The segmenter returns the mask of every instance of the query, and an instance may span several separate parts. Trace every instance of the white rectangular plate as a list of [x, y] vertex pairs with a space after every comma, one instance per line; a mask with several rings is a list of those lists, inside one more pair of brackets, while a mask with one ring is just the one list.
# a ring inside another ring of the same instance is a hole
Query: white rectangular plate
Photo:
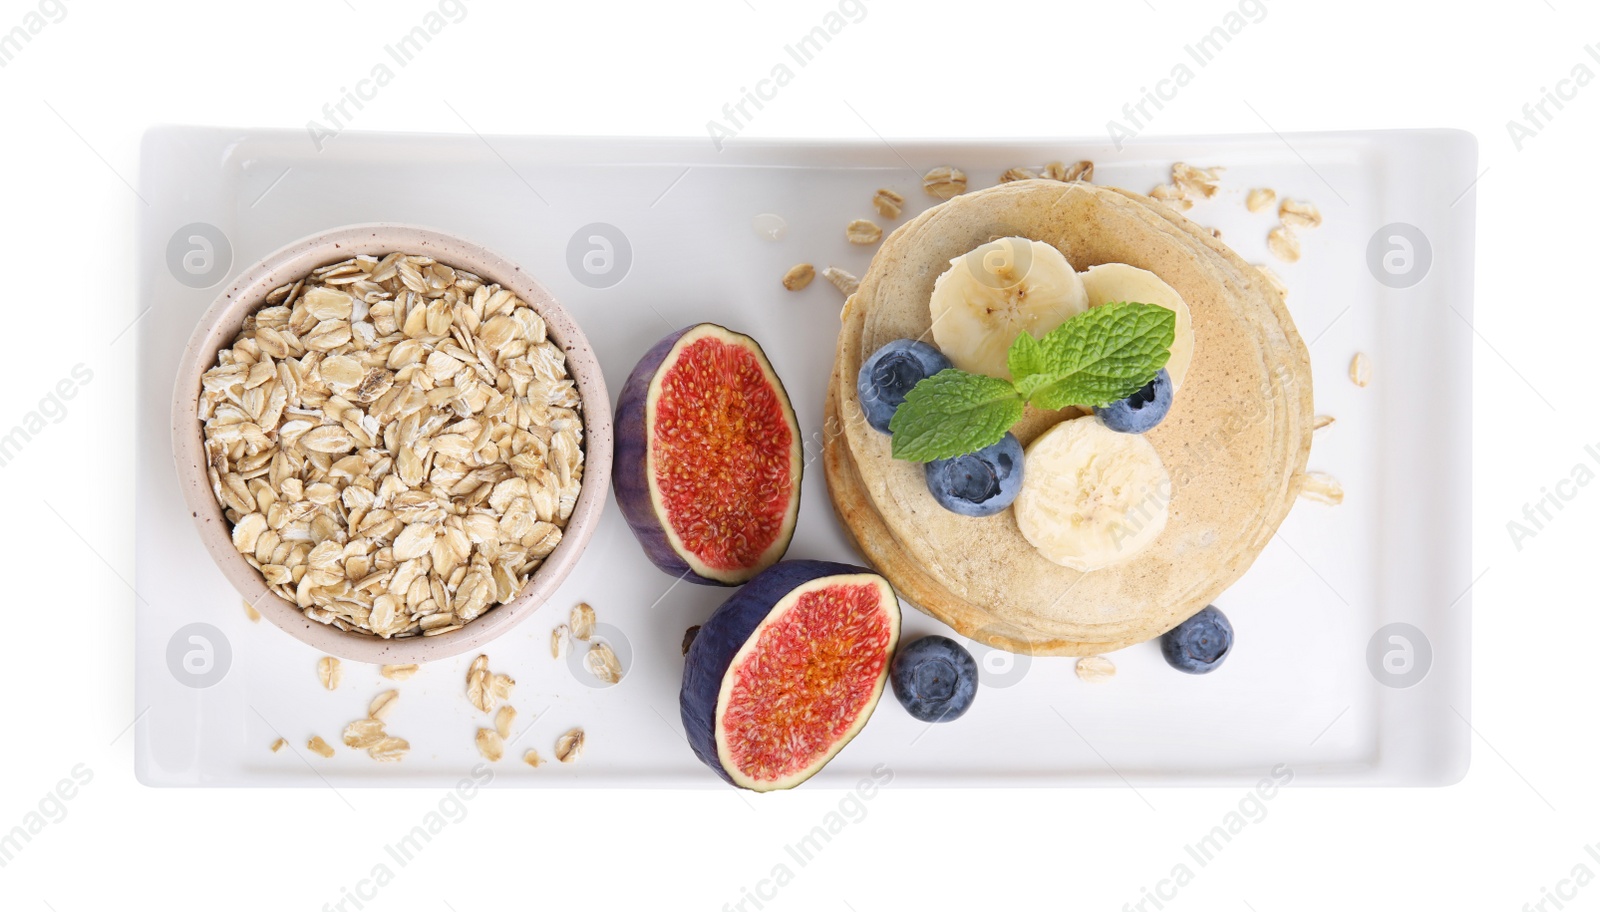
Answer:
[[[1072, 659], [1033, 659], [977, 650], [987, 683], [964, 719], [932, 727], [914, 721], [887, 695], [875, 718], [810, 786], [851, 786], [883, 763], [901, 784], [932, 786], [1213, 784], [1252, 782], [1282, 763], [1300, 784], [1446, 785], [1464, 774], [1469, 756], [1470, 458], [1474, 140], [1456, 132], [1343, 133], [1137, 141], [1119, 151], [1100, 141], [738, 143], [718, 152], [708, 141], [342, 134], [320, 149], [301, 132], [160, 128], [147, 135], [142, 164], [141, 293], [137, 519], [137, 772], [142, 782], [163, 786], [451, 785], [478, 762], [473, 732], [488, 722], [464, 700], [466, 656], [428, 666], [405, 684], [388, 728], [414, 746], [401, 764], [379, 764], [338, 744], [341, 731], [385, 685], [375, 669], [346, 663], [343, 686], [331, 693], [318, 686], [315, 652], [264, 623], [253, 625], [202, 547], [179, 498], [166, 427], [176, 361], [199, 316], [228, 278], [283, 244], [335, 225], [384, 220], [433, 226], [496, 248], [548, 285], [588, 333], [614, 395], [638, 357], [668, 330], [715, 320], [760, 339], [787, 386], [807, 438], [802, 510], [790, 557], [855, 560], [831, 512], [819, 456], [825, 381], [831, 366], [842, 296], [821, 278], [799, 294], [784, 291], [778, 279], [798, 261], [864, 273], [872, 250], [847, 244], [843, 228], [854, 217], [883, 221], [868, 203], [879, 186], [905, 195], [908, 218], [935, 201], [921, 191], [921, 172], [944, 163], [964, 168], [976, 190], [1010, 167], [1093, 159], [1096, 182], [1149, 191], [1176, 161], [1225, 166], [1222, 191], [1189, 212], [1251, 262], [1270, 264], [1289, 286], [1288, 302], [1312, 355], [1317, 410], [1338, 420], [1316, 436], [1310, 464], [1343, 482], [1342, 507], [1301, 502], [1246, 577], [1218, 601], [1237, 629], [1237, 647], [1222, 672], [1198, 679], [1168, 670], [1153, 642], [1115, 653], [1116, 679], [1096, 686], [1075, 679]], [[728, 592], [674, 581], [647, 563], [612, 502], [582, 561], [549, 606], [487, 649], [492, 668], [516, 677], [517, 739], [496, 771], [497, 786], [724, 786], [690, 754], [679, 720], [680, 641]], [[550, 658], [547, 635], [577, 600], [589, 601], [631, 667], [620, 685], [600, 689], [580, 666]], [[1254, 186], [1318, 204], [1326, 224], [1303, 232], [1304, 258], [1292, 265], [1271, 260], [1264, 241], [1276, 213], [1247, 213], [1243, 195]], [[531, 747], [550, 759], [557, 735], [575, 725], [588, 731], [582, 761], [530, 769], [517, 759]], [[1374, 383], [1358, 389], [1346, 375], [1355, 352], [1372, 358]], [[948, 631], [932, 618], [907, 610], [905, 636]], [[779, 215], [788, 227], [776, 241], [755, 229], [757, 215]], [[314, 733], [338, 747], [331, 761], [303, 749]], [[198, 621], [214, 628], [195, 643], [179, 630]]]

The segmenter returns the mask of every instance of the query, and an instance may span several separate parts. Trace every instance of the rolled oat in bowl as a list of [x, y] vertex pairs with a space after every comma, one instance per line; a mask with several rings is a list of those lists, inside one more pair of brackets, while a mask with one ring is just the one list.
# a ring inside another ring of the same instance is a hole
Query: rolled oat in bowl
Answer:
[[547, 336], [544, 320], [513, 293], [425, 256], [391, 253], [382, 257], [360, 256], [317, 269], [303, 279], [274, 290], [202, 378], [199, 410], [211, 489], [231, 526], [233, 544], [273, 590], [315, 620], [348, 631], [388, 638], [443, 634], [460, 628], [497, 605], [511, 601], [560, 541], [581, 487], [584, 459], [580, 396], [560, 350]]

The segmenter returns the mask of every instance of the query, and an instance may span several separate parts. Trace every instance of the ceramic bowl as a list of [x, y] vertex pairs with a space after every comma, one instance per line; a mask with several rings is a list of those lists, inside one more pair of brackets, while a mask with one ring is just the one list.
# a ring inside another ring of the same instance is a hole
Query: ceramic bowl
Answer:
[[[600, 519], [611, 477], [612, 431], [609, 398], [599, 363], [581, 329], [542, 285], [512, 262], [472, 242], [439, 231], [388, 222], [337, 228], [290, 244], [245, 270], [214, 302], [200, 320], [186, 348], [173, 394], [172, 419], [173, 453], [183, 495], [208, 553], [241, 596], [275, 625], [323, 653], [365, 663], [423, 663], [479, 649], [538, 610], [573, 569]], [[396, 251], [426, 255], [512, 291], [545, 320], [550, 339], [562, 350], [581, 399], [585, 461], [582, 487], [560, 542], [512, 601], [492, 608], [458, 630], [436, 636], [387, 639], [344, 631], [307, 618], [296, 605], [278, 596], [232, 544], [230, 524], [213, 495], [207, 473], [201, 425], [197, 417], [201, 376], [215, 364], [219, 349], [232, 344], [247, 316], [262, 307], [270, 291], [309, 274], [315, 268], [362, 254], [379, 256]]]

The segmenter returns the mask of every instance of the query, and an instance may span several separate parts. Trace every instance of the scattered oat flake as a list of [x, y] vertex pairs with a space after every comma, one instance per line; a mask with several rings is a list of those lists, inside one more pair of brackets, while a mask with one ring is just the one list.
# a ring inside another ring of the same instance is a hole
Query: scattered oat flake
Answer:
[[800, 263], [790, 268], [782, 278], [782, 284], [785, 289], [792, 291], [797, 291], [809, 286], [815, 275], [814, 267], [809, 263]]
[[476, 733], [475, 740], [477, 748], [482, 756], [491, 762], [498, 762], [503, 756], [504, 745], [502, 737], [493, 729], [479, 728]]
[[870, 245], [878, 242], [882, 236], [882, 229], [877, 225], [869, 220], [863, 219], [854, 219], [846, 225], [846, 238], [850, 243], [858, 245]]
[[904, 202], [903, 196], [891, 190], [884, 188], [879, 188], [873, 198], [871, 203], [881, 216], [892, 220], [898, 218], [901, 214]]
[[1000, 175], [999, 183], [1006, 183], [1024, 180], [1038, 179], [1038, 174], [1028, 169], [1022, 168], [1009, 168]]
[[1330, 505], [1340, 505], [1344, 498], [1344, 491], [1339, 482], [1330, 474], [1318, 471], [1304, 473], [1299, 496], [1312, 501]]
[[1269, 231], [1267, 241], [1268, 250], [1280, 260], [1289, 263], [1297, 262], [1302, 254], [1299, 240], [1292, 228], [1284, 224], [1280, 224]]
[[585, 737], [582, 728], [574, 728], [561, 735], [556, 742], [556, 755], [558, 760], [563, 763], [574, 762], [580, 758], [584, 747]]
[[823, 270], [823, 276], [840, 291], [847, 296], [853, 295], [859, 289], [859, 279], [850, 272], [833, 266], [829, 266]]
[[923, 188], [927, 194], [941, 200], [947, 200], [965, 192], [967, 188], [967, 175], [957, 167], [941, 166], [932, 169], [925, 174], [923, 180]]
[[523, 757], [523, 762], [531, 767], [536, 768], [543, 764], [543, 759], [536, 750], [531, 749], [526, 751]]
[[695, 625], [686, 629], [682, 640], [682, 644], [681, 648], [683, 656], [687, 656], [694, 641], [701, 629], [701, 625]]
[[1364, 353], [1358, 352], [1353, 357], [1349, 366], [1349, 378], [1356, 386], [1364, 388], [1370, 384], [1372, 375], [1371, 359]]
[[1197, 167], [1178, 161], [1172, 167], [1171, 171], [1174, 184], [1186, 194], [1195, 193], [1205, 198], [1211, 198], [1218, 191], [1220, 172], [1225, 169], [1219, 166], [1204, 168]]
[[258, 622], [262, 619], [260, 614], [252, 603], [248, 601], [242, 602], [247, 618], [253, 622]]
[[585, 656], [585, 665], [596, 678], [608, 684], [615, 684], [619, 682], [623, 674], [620, 663], [613, 650], [605, 642], [596, 642]]
[[314, 736], [307, 742], [307, 749], [325, 758], [331, 758], [334, 754], [334, 749], [320, 736]]
[[330, 656], [324, 656], [319, 660], [318, 667], [319, 680], [324, 688], [331, 691], [337, 688], [342, 678], [341, 664], [338, 659]]
[[365, 750], [379, 743], [385, 737], [384, 724], [382, 720], [374, 718], [365, 718], [349, 723], [343, 733], [343, 740], [346, 745], [357, 750]]
[[509, 698], [512, 689], [515, 685], [514, 679], [507, 675], [496, 673], [489, 680], [489, 689], [494, 698], [503, 699]]
[[374, 698], [369, 707], [369, 717], [384, 721], [392, 710], [394, 702], [398, 699], [398, 691], [390, 689], [381, 693]]
[[1179, 211], [1188, 211], [1194, 203], [1185, 197], [1179, 188], [1170, 184], [1164, 184], [1156, 187], [1148, 194], [1154, 199]]
[[1312, 228], [1319, 227], [1322, 223], [1322, 216], [1315, 205], [1307, 201], [1299, 201], [1285, 198], [1280, 205], [1279, 212], [1280, 221], [1286, 225], [1298, 228]]
[[1109, 680], [1115, 676], [1116, 668], [1113, 662], [1104, 656], [1091, 656], [1078, 659], [1075, 665], [1075, 672], [1082, 681], [1093, 683], [1101, 683]]
[[565, 653], [570, 636], [569, 629], [565, 624], [552, 628], [550, 639], [550, 651], [553, 658], [560, 659]]
[[1315, 415], [1313, 423], [1313, 430], [1318, 431], [1333, 425], [1336, 419], [1332, 416], [1326, 415]]
[[501, 706], [497, 711], [495, 717], [495, 731], [502, 739], [510, 737], [512, 727], [516, 714], [515, 710], [511, 705], [507, 704]]
[[1046, 165], [1041, 175], [1045, 179], [1067, 182], [1092, 180], [1094, 166], [1092, 161], [1083, 160], [1076, 162], [1071, 165], [1064, 165], [1060, 162], [1051, 162]]
[[372, 759], [385, 762], [401, 760], [411, 746], [405, 739], [394, 737], [387, 733], [384, 720], [385, 708], [393, 702], [396, 692], [389, 691], [375, 699], [368, 717], [350, 722], [341, 736], [346, 745], [357, 750], [365, 750]]
[[381, 666], [380, 673], [383, 677], [398, 681], [403, 681], [408, 679], [419, 670], [418, 664], [393, 664]]
[[571, 635], [577, 640], [586, 641], [592, 636], [595, 623], [595, 611], [587, 602], [580, 602], [571, 610], [569, 620]]
[[1269, 188], [1253, 188], [1247, 193], [1245, 204], [1248, 211], [1252, 213], [1257, 213], [1272, 205], [1276, 198], [1275, 191]]
[[367, 749], [369, 757], [382, 762], [399, 761], [410, 748], [409, 742], [404, 739], [391, 736], [387, 736]]
[[270, 748], [271, 752], [276, 753], [280, 751], [286, 744], [286, 739], [280, 737], [271, 744]]
[[488, 688], [487, 655], [479, 655], [471, 661], [467, 675], [466, 692], [470, 703], [481, 712], [489, 713], [493, 708], [493, 697]]

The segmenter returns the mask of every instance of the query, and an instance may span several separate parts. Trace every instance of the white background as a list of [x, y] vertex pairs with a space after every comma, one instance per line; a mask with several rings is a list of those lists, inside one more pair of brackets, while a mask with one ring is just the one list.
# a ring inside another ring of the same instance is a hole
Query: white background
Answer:
[[[482, 797], [367, 907], [472, 910], [498, 906], [723, 909], [786, 860], [796, 876], [766, 908], [822, 910], [982, 907], [1124, 908], [1185, 860], [1196, 873], [1168, 909], [1522, 908], [1584, 864], [1600, 875], [1593, 749], [1594, 527], [1600, 495], [1583, 488], [1541, 533], [1515, 547], [1505, 525], [1600, 446], [1591, 393], [1596, 328], [1593, 216], [1600, 87], [1587, 86], [1518, 150], [1505, 125], [1581, 64], [1600, 74], [1583, 41], [1600, 38], [1600, 11], [1571, 0], [1505, 0], [1472, 5], [1355, 0], [1314, 7], [1277, 0], [1164, 109], [1145, 135], [1434, 126], [1468, 128], [1481, 138], [1476, 346], [1476, 396], [1474, 763], [1463, 783], [1443, 790], [1288, 790], [1211, 864], [1199, 868], [1182, 851], [1240, 804], [1243, 790], [919, 792], [888, 787], [810, 864], [800, 868], [783, 851], [839, 806], [841, 793], [802, 790], [753, 802], [722, 792], [496, 792]], [[353, 810], [331, 791], [152, 791], [131, 776], [132, 652], [130, 433], [132, 337], [113, 344], [67, 412], [0, 470], [6, 513], [0, 831], [11, 829], [80, 763], [94, 778], [0, 873], [0, 906], [68, 912], [135, 903], [177, 908], [324, 908], [365, 877], [384, 847], [440, 802], [433, 791], [345, 791]], [[426, 2], [77, 3], [0, 69], [7, 324], [0, 426], [16, 424], [87, 351], [102, 351], [132, 318], [138, 139], [156, 121], [301, 128], [431, 7]], [[935, 4], [876, 1], [757, 116], [744, 135], [772, 137], [1097, 136], [1232, 8], [1227, 2]], [[462, 116], [481, 133], [697, 135], [833, 7], [827, 0], [492, 5], [481, 0], [355, 119], [354, 129], [464, 131]], [[38, 7], [9, 0], [0, 5], [0, 33]], [[1600, 904], [1600, 883], [1579, 888], [1579, 907]]]

